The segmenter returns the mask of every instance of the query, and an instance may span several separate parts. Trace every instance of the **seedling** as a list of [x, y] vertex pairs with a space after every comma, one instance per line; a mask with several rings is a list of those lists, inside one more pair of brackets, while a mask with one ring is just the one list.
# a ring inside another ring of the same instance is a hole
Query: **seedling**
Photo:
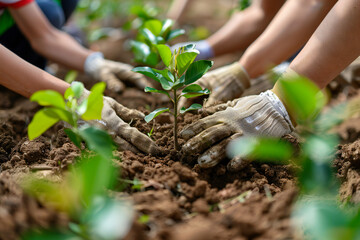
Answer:
[[84, 124], [79, 128], [78, 123], [82, 120], [88, 121], [91, 120], [100, 120], [103, 103], [103, 92], [105, 88], [105, 83], [99, 83], [93, 86], [88, 97], [80, 102], [78, 101], [84, 91], [84, 87], [82, 83], [78, 82], [74, 82], [65, 92], [64, 97], [58, 92], [51, 90], [42, 90], [35, 93], [31, 96], [30, 100], [36, 102], [40, 105], [45, 107], [36, 113], [28, 127], [28, 136], [30, 140], [34, 139], [42, 134], [48, 129], [58, 122], [63, 121], [69, 124], [70, 128], [64, 130], [70, 139], [78, 148], [82, 148], [81, 144], [84, 140], [89, 149], [98, 153], [105, 157], [109, 157], [111, 154], [114, 146], [111, 137], [104, 131], [88, 124]]
[[156, 19], [152, 19], [145, 22], [139, 30], [136, 40], [131, 41], [130, 43], [132, 51], [135, 57], [135, 62], [145, 65], [155, 67], [160, 61], [160, 54], [159, 50], [157, 46], [160, 44], [165, 44], [179, 36], [184, 34], [186, 32], [182, 29], [171, 30], [174, 23], [172, 20], [168, 19], [161, 21]]
[[174, 144], [176, 150], [180, 150], [177, 133], [178, 131], [178, 115], [192, 110], [196, 110], [202, 107], [200, 104], [194, 104], [187, 108], [182, 108], [178, 112], [178, 102], [181, 97], [191, 98], [209, 94], [211, 93], [208, 89], [204, 89], [199, 85], [193, 83], [199, 79], [212, 67], [213, 63], [212, 61], [202, 60], [194, 62], [195, 58], [199, 53], [199, 51], [195, 49], [195, 45], [191, 44], [181, 47], [172, 54], [170, 48], [162, 43], [156, 46], [156, 47], [166, 68], [162, 70], [159, 70], [148, 67], [138, 67], [133, 69], [134, 72], [141, 73], [153, 79], [161, 84], [163, 90], [159, 90], [154, 88], [148, 87], [145, 88], [145, 92], [151, 92], [163, 94], [169, 97], [170, 100], [173, 104], [173, 109], [165, 108], [157, 109], [145, 117], [145, 121], [149, 122], [162, 113], [169, 112], [174, 116]]

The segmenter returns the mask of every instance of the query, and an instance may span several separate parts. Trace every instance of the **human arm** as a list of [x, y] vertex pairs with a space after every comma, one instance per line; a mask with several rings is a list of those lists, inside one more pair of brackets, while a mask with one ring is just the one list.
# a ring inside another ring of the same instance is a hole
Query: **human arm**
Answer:
[[175, 21], [175, 22], [179, 22], [181, 21], [183, 16], [186, 11], [187, 8], [191, 5], [191, 1], [189, 0], [173, 0], [173, 2], [171, 4], [167, 14], [167, 17]]
[[[63, 95], [70, 85], [67, 83], [26, 62], [1, 45], [0, 46], [0, 84], [28, 98], [34, 93], [40, 90], [44, 90], [48, 89], [57, 91]], [[115, 136], [115, 140], [119, 145], [120, 149], [125, 150], [139, 151], [154, 154], [158, 153], [158, 148], [154, 142], [135, 128], [131, 127], [127, 123], [133, 118], [143, 118], [144, 114], [136, 110], [129, 109], [116, 102], [114, 99], [108, 97], [104, 97], [104, 105], [102, 113], [102, 121], [106, 130], [113, 132]], [[84, 95], [88, 94], [87, 89]]]

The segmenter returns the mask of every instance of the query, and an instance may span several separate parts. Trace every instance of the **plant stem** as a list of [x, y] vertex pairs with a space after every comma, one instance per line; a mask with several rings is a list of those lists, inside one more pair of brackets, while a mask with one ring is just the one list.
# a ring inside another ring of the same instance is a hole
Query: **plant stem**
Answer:
[[174, 94], [174, 142], [175, 148], [178, 152], [180, 149], [180, 147], [178, 141], [178, 134], [177, 136], [178, 128], [177, 120], [178, 114], [178, 105], [177, 92], [174, 88], [173, 92]]

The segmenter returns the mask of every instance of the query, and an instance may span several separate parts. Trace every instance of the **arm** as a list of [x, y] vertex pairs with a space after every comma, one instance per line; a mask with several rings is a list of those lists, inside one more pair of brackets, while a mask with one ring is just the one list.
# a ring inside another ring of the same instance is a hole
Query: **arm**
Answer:
[[254, 0], [250, 7], [241, 12], [235, 13], [231, 19], [219, 30], [207, 39], [207, 40], [213, 51], [215, 56], [229, 53], [235, 50], [245, 50], [264, 30], [276, 14], [283, 4], [285, 0], [275, 0], [271, 1], [265, 0]]
[[265, 31], [247, 50], [242, 57], [239, 62], [247, 71], [250, 77], [254, 78], [265, 73], [270, 68], [278, 64], [287, 59], [306, 43], [323, 19], [333, 6], [337, 0], [288, 0]]
[[20, 29], [29, 41], [34, 49], [40, 54], [48, 59], [66, 66], [80, 71], [84, 71], [84, 64], [87, 57], [93, 52], [90, 50], [84, 48], [79, 44], [69, 35], [52, 27], [44, 15], [35, 2], [33, 2], [23, 7], [15, 9], [9, 8], [10, 12]]
[[167, 17], [177, 22], [181, 21], [183, 16], [186, 11], [190, 4], [191, 6], [191, 1], [187, 0], [173, 0], [169, 10], [168, 9]]
[[59, 92], [63, 94], [69, 86], [69, 84], [39, 69], [30, 64], [18, 57], [10, 51], [1, 45], [0, 46], [0, 84], [26, 97], [30, 97], [34, 92], [41, 90], [47, 89], [51, 89]]

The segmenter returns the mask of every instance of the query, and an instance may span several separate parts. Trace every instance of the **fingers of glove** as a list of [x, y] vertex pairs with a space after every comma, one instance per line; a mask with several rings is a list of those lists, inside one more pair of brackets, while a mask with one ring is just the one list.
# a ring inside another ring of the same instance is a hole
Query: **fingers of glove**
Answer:
[[234, 107], [240, 99], [239, 98], [232, 101], [228, 101], [227, 103], [219, 104], [212, 106], [203, 108], [198, 111], [201, 113], [203, 113], [204, 112], [211, 115], [217, 112], [222, 111], [229, 107]]
[[127, 122], [129, 122], [133, 119], [142, 119], [146, 116], [141, 112], [139, 111], [134, 109], [130, 109], [124, 106], [113, 99], [109, 98], [106, 98], [106, 101], [108, 101], [111, 107], [119, 117], [123, 120]]
[[184, 144], [183, 148], [182, 148], [185, 153], [190, 154], [194, 154], [201, 153], [210, 148], [215, 144], [219, 142], [225, 138], [230, 136], [233, 132], [227, 125], [223, 124], [219, 125], [217, 125], [209, 128], [205, 130], [188, 141]]
[[222, 121], [216, 116], [208, 116], [184, 128], [180, 134], [180, 135], [183, 139], [188, 140], [198, 134], [207, 129], [211, 127], [222, 123], [224, 121]]
[[238, 157], [235, 157], [229, 162], [227, 166], [227, 170], [230, 172], [238, 172], [240, 171], [249, 165], [251, 162], [250, 160], [239, 157], [241, 156], [236, 156]]
[[121, 92], [125, 89], [125, 85], [115, 76], [115, 74], [110, 71], [104, 71], [100, 74], [100, 78], [99, 80], [103, 81], [107, 84], [107, 88], [113, 91], [117, 92]]
[[127, 151], [125, 150], [132, 151], [134, 153], [140, 153], [140, 151], [135, 147], [122, 138], [118, 136], [117, 135], [114, 139], [114, 140], [117, 145], [119, 150], [122, 151]]
[[239, 137], [242, 136], [242, 133], [238, 133], [222, 141], [218, 144], [214, 146], [209, 149], [198, 158], [198, 163], [200, 167], [204, 168], [208, 168], [213, 167], [219, 163], [224, 159], [226, 158], [226, 147], [230, 141]]
[[209, 106], [216, 104], [214, 103], [224, 102], [238, 98], [242, 95], [244, 91], [243, 86], [239, 85], [238, 81], [232, 78], [227, 79], [229, 80], [223, 82], [222, 84], [218, 86], [213, 88], [212, 93], [209, 98], [207, 102], [205, 104], [206, 107]]
[[128, 124], [124, 123], [119, 125], [117, 128], [117, 132], [119, 136], [136, 147], [136, 148], [145, 153], [148, 153], [153, 155], [157, 155], [161, 152], [158, 146], [149, 137], [142, 133], [137, 129], [133, 127], [130, 127]]

